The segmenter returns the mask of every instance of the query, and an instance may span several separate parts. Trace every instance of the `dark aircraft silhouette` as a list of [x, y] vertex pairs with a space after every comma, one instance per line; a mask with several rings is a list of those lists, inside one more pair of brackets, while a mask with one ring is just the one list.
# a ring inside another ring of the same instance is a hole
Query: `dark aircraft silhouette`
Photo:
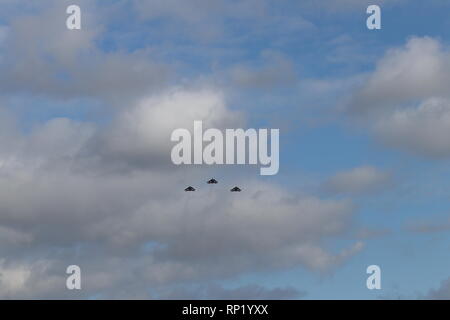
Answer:
[[207, 180], [207, 184], [216, 184], [219, 182], [213, 178], [214, 179], [210, 179], [208, 182]]
[[190, 186], [185, 189], [183, 190], [187, 192], [192, 191], [196, 191], [194, 190], [196, 189], [191, 186]]
[[233, 188], [229, 191], [234, 192], [241, 192], [241, 189], [240, 188], [236, 186], [236, 187]]

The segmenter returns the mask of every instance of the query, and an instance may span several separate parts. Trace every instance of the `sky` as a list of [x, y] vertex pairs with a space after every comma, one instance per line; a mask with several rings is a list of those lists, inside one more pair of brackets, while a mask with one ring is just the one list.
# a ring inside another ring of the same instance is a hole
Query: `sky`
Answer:
[[[443, 0], [387, 0], [383, 1], [349, 0], [238, 0], [89, 0], [0, 0], [0, 299], [450, 299], [450, 97], [450, 2]], [[202, 120], [205, 128], [275, 128], [280, 130], [280, 167], [277, 175], [261, 176], [257, 165], [174, 165], [171, 160], [171, 132], [178, 128], [192, 129], [195, 120]], [[81, 267], [82, 290], [66, 289], [67, 269], [71, 264]], [[366, 8], [373, 3], [381, 7], [381, 30], [368, 30]], [[372, 264], [381, 268], [381, 290], [368, 290], [366, 268]], [[78, 5], [81, 10], [81, 30], [67, 30], [67, 6]], [[220, 182], [215, 186], [205, 184], [212, 176]], [[235, 184], [243, 190], [239, 193], [228, 192]], [[190, 184], [197, 189], [194, 193], [183, 191]]]

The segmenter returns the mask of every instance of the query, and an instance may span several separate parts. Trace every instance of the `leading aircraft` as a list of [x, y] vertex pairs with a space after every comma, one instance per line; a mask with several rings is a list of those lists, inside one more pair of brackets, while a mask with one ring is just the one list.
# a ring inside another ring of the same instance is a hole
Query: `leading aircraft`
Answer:
[[207, 184], [216, 184], [219, 182], [213, 178], [209, 180], [208, 179]]

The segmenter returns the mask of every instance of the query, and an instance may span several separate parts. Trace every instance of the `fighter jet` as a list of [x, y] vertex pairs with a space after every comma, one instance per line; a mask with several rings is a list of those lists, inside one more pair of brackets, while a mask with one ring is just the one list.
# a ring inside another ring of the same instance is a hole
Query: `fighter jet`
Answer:
[[187, 192], [196, 191], [194, 190], [196, 189], [191, 186], [190, 186], [185, 189], [183, 190]]
[[216, 184], [219, 182], [213, 178], [211, 179], [208, 181], [207, 180], [207, 184]]
[[233, 192], [241, 192], [241, 189], [238, 187], [236, 186], [229, 191]]

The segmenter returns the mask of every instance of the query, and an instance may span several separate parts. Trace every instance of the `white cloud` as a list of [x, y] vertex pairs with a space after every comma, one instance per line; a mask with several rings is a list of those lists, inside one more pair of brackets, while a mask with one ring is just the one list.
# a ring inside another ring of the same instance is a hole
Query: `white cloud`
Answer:
[[7, 268], [0, 268], [0, 285], [2, 296], [7, 297], [16, 293], [21, 290], [25, 290], [25, 284], [27, 280], [30, 276], [30, 270], [23, 267]]
[[49, 272], [51, 265], [51, 261], [41, 259], [37, 260], [30, 264], [19, 262], [9, 262], [4, 259], [0, 259], [0, 296], [4, 299], [13, 299], [17, 297], [20, 297], [24, 299], [33, 299], [37, 295], [42, 297], [52, 293], [56, 288], [62, 284], [64, 285], [64, 278], [63, 274], [53, 273]]
[[168, 158], [172, 144], [169, 138], [173, 130], [179, 128], [185, 128], [192, 131], [194, 120], [202, 120], [205, 127], [220, 128], [229, 128], [242, 127], [244, 123], [243, 115], [239, 112], [228, 110], [224, 95], [220, 90], [211, 88], [191, 89], [173, 88], [163, 93], [143, 98], [133, 106], [121, 111], [109, 127], [91, 140], [84, 151], [88, 154], [94, 153], [100, 157], [101, 165], [112, 163], [121, 166], [129, 164], [133, 167], [149, 167], [153, 165], [159, 165], [163, 162], [169, 165]]

